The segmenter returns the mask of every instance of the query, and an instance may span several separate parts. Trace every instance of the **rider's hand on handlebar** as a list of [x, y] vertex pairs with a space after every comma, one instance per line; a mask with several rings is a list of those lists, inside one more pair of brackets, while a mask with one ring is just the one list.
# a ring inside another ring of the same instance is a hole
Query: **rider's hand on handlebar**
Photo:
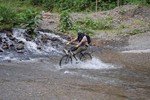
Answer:
[[66, 45], [69, 45], [71, 43], [67, 42]]
[[77, 48], [80, 46], [78, 45], [74, 46]]

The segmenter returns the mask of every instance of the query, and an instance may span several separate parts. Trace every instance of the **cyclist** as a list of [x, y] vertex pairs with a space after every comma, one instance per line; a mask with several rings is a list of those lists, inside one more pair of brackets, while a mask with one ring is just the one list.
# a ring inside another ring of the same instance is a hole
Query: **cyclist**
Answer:
[[[78, 41], [78, 44], [74, 47], [70, 49], [74, 52], [74, 54], [76, 54], [82, 51], [84, 51], [87, 50], [88, 47], [89, 46], [89, 42], [90, 40], [89, 39], [90, 37], [87, 35], [83, 33], [83, 31], [80, 30], [80, 31], [77, 32], [77, 37], [68, 42], [67, 45], [70, 44], [76, 41]], [[89, 40], [89, 41], [88, 41]]]

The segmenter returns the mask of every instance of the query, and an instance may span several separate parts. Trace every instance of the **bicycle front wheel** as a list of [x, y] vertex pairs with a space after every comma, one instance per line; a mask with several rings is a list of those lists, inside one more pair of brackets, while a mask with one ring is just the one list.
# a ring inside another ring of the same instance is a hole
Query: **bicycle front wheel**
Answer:
[[72, 63], [72, 57], [68, 55], [64, 55], [61, 59], [59, 63], [60, 66], [66, 65], [67, 64]]
[[91, 54], [87, 53], [84, 53], [80, 55], [80, 60], [84, 62], [85, 61], [93, 59], [92, 58]]

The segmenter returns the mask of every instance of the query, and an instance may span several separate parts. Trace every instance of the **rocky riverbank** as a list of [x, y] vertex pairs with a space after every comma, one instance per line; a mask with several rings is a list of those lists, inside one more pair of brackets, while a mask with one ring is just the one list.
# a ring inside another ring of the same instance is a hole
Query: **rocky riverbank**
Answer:
[[[147, 35], [149, 38], [150, 26], [150, 8], [148, 7], [137, 6], [129, 5], [124, 5], [126, 6], [119, 7], [109, 11], [98, 12], [89, 14], [82, 14], [74, 13], [70, 14], [74, 22], [75, 21], [82, 19], [86, 17], [92, 18], [94, 20], [100, 19], [108, 17], [112, 17], [113, 21], [113, 28], [112, 30], [96, 31], [95, 30], [95, 34], [93, 37], [93, 45], [98, 46], [96, 47], [111, 46], [118, 48], [122, 47], [126, 47], [122, 49], [144, 49], [149, 48], [149, 42], [143, 42], [145, 41], [149, 41], [147, 37], [146, 39]], [[43, 13], [43, 22], [41, 23], [41, 27], [42, 29], [52, 31], [60, 33], [59, 32], [59, 20], [60, 16], [57, 14], [55, 14], [47, 12], [48, 13]], [[134, 42], [134, 38], [136, 42], [138, 40], [140, 41], [137, 43]], [[139, 43], [139, 46], [135, 46], [138, 45]], [[143, 45], [143, 47], [140, 46]]]
[[[8, 52], [11, 60], [4, 60], [0, 62], [0, 100], [66, 100], [121, 100], [148, 100], [150, 97], [150, 66], [150, 34], [149, 30], [141, 31], [137, 31], [141, 34], [132, 35], [126, 34], [121, 34], [109, 33], [112, 31], [105, 31], [101, 33], [97, 32], [93, 37], [94, 52], [92, 54], [93, 58], [92, 61], [81, 64], [71, 64], [64, 68], [60, 68], [59, 63], [61, 56], [56, 54], [60, 53], [66, 41], [71, 38], [68, 34], [58, 34], [57, 32], [59, 15], [54, 15], [50, 13], [44, 13], [42, 30], [37, 32], [36, 36], [32, 37], [26, 33], [24, 29], [15, 29], [14, 31], [0, 32], [0, 44], [1, 48], [0, 59], [3, 53], [4, 58]], [[117, 18], [125, 18], [124, 21], [128, 23], [130, 21], [138, 29], [139, 23], [135, 21], [138, 25], [136, 25], [131, 21], [135, 18], [143, 18], [149, 23], [150, 20], [148, 20], [150, 14], [148, 8], [144, 8], [137, 6], [126, 6], [121, 8], [123, 9], [116, 8], [113, 13], [105, 12], [99, 12], [92, 14], [87, 14], [93, 18], [97, 18], [105, 16], [108, 14], [113, 16]], [[37, 59], [19, 60], [12, 60], [16, 53], [20, 55], [24, 54], [23, 57], [37, 53], [42, 55], [49, 55], [42, 58], [34, 57]], [[86, 16], [84, 14], [77, 14], [72, 15], [77, 18]], [[126, 30], [130, 33], [133, 27], [128, 26], [130, 27]], [[146, 28], [150, 24], [145, 24]], [[119, 13], [124, 14], [120, 17]], [[121, 19], [120, 22], [115, 25], [120, 25]], [[127, 29], [125, 29], [120, 32], [123, 32]], [[53, 34], [54, 30], [57, 33]], [[53, 54], [56, 52], [55, 56]]]
[[[113, 21], [113, 30], [95, 31], [95, 35], [92, 36], [93, 40], [92, 45], [98, 47], [105, 47], [116, 48], [120, 50], [132, 50], [137, 49], [141, 50], [150, 48], [149, 44], [150, 24], [149, 19], [150, 21], [150, 8], [148, 7], [135, 6], [131, 5], [127, 5], [108, 11], [99, 12], [88, 14], [79, 14], [75, 13], [71, 14], [71, 16], [73, 20], [74, 21], [85, 18], [85, 17], [89, 17], [95, 20], [108, 17], [112, 17]], [[43, 20], [40, 25], [40, 26], [37, 30], [44, 32], [53, 33], [54, 33], [67, 40], [71, 38], [72, 38], [70, 34], [66, 34], [58, 32], [59, 28], [59, 21], [60, 17], [59, 14], [55, 14], [47, 12], [43, 12], [42, 14]], [[14, 36], [13, 30], [11, 31], [4, 31], [6, 32], [1, 31], [0, 40], [0, 52], [4, 52], [6, 50], [14, 50], [19, 53], [21, 53], [25, 52], [25, 45], [24, 41], [16, 39]], [[60, 39], [46, 35], [46, 34], [38, 36], [32, 36], [28, 34], [24, 31], [22, 35], [23, 35], [27, 42], [28, 41], [36, 42], [36, 48], [38, 49], [42, 49], [41, 45], [46, 44], [48, 40], [49, 41], [54, 41], [50, 44], [57, 49], [57, 48], [59, 44], [62, 45], [62, 43]]]

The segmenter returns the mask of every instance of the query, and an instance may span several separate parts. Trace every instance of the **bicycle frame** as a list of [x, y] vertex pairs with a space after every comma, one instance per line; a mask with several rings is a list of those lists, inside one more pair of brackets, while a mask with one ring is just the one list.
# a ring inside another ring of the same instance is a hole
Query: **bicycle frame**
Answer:
[[[70, 56], [72, 59], [74, 57], [77, 62], [78, 58], [76, 56], [76, 54], [75, 54], [70, 50], [63, 49], [65, 50], [62, 51], [64, 51], [66, 55]], [[80, 53], [81, 53], [81, 52], [80, 51]]]
[[[79, 53], [75, 54], [71, 51], [71, 49], [67, 50], [67, 49], [62, 50], [64, 51], [65, 55], [64, 56], [62, 56], [62, 58], [60, 59], [59, 65], [61, 66], [64, 63], [64, 64], [72, 63], [72, 59], [75, 59], [76, 61], [85, 61], [89, 59], [92, 59], [92, 57], [91, 54], [87, 52], [81, 51]], [[77, 55], [79, 56], [77, 57]], [[78, 55], [79, 54], [79, 55]]]

